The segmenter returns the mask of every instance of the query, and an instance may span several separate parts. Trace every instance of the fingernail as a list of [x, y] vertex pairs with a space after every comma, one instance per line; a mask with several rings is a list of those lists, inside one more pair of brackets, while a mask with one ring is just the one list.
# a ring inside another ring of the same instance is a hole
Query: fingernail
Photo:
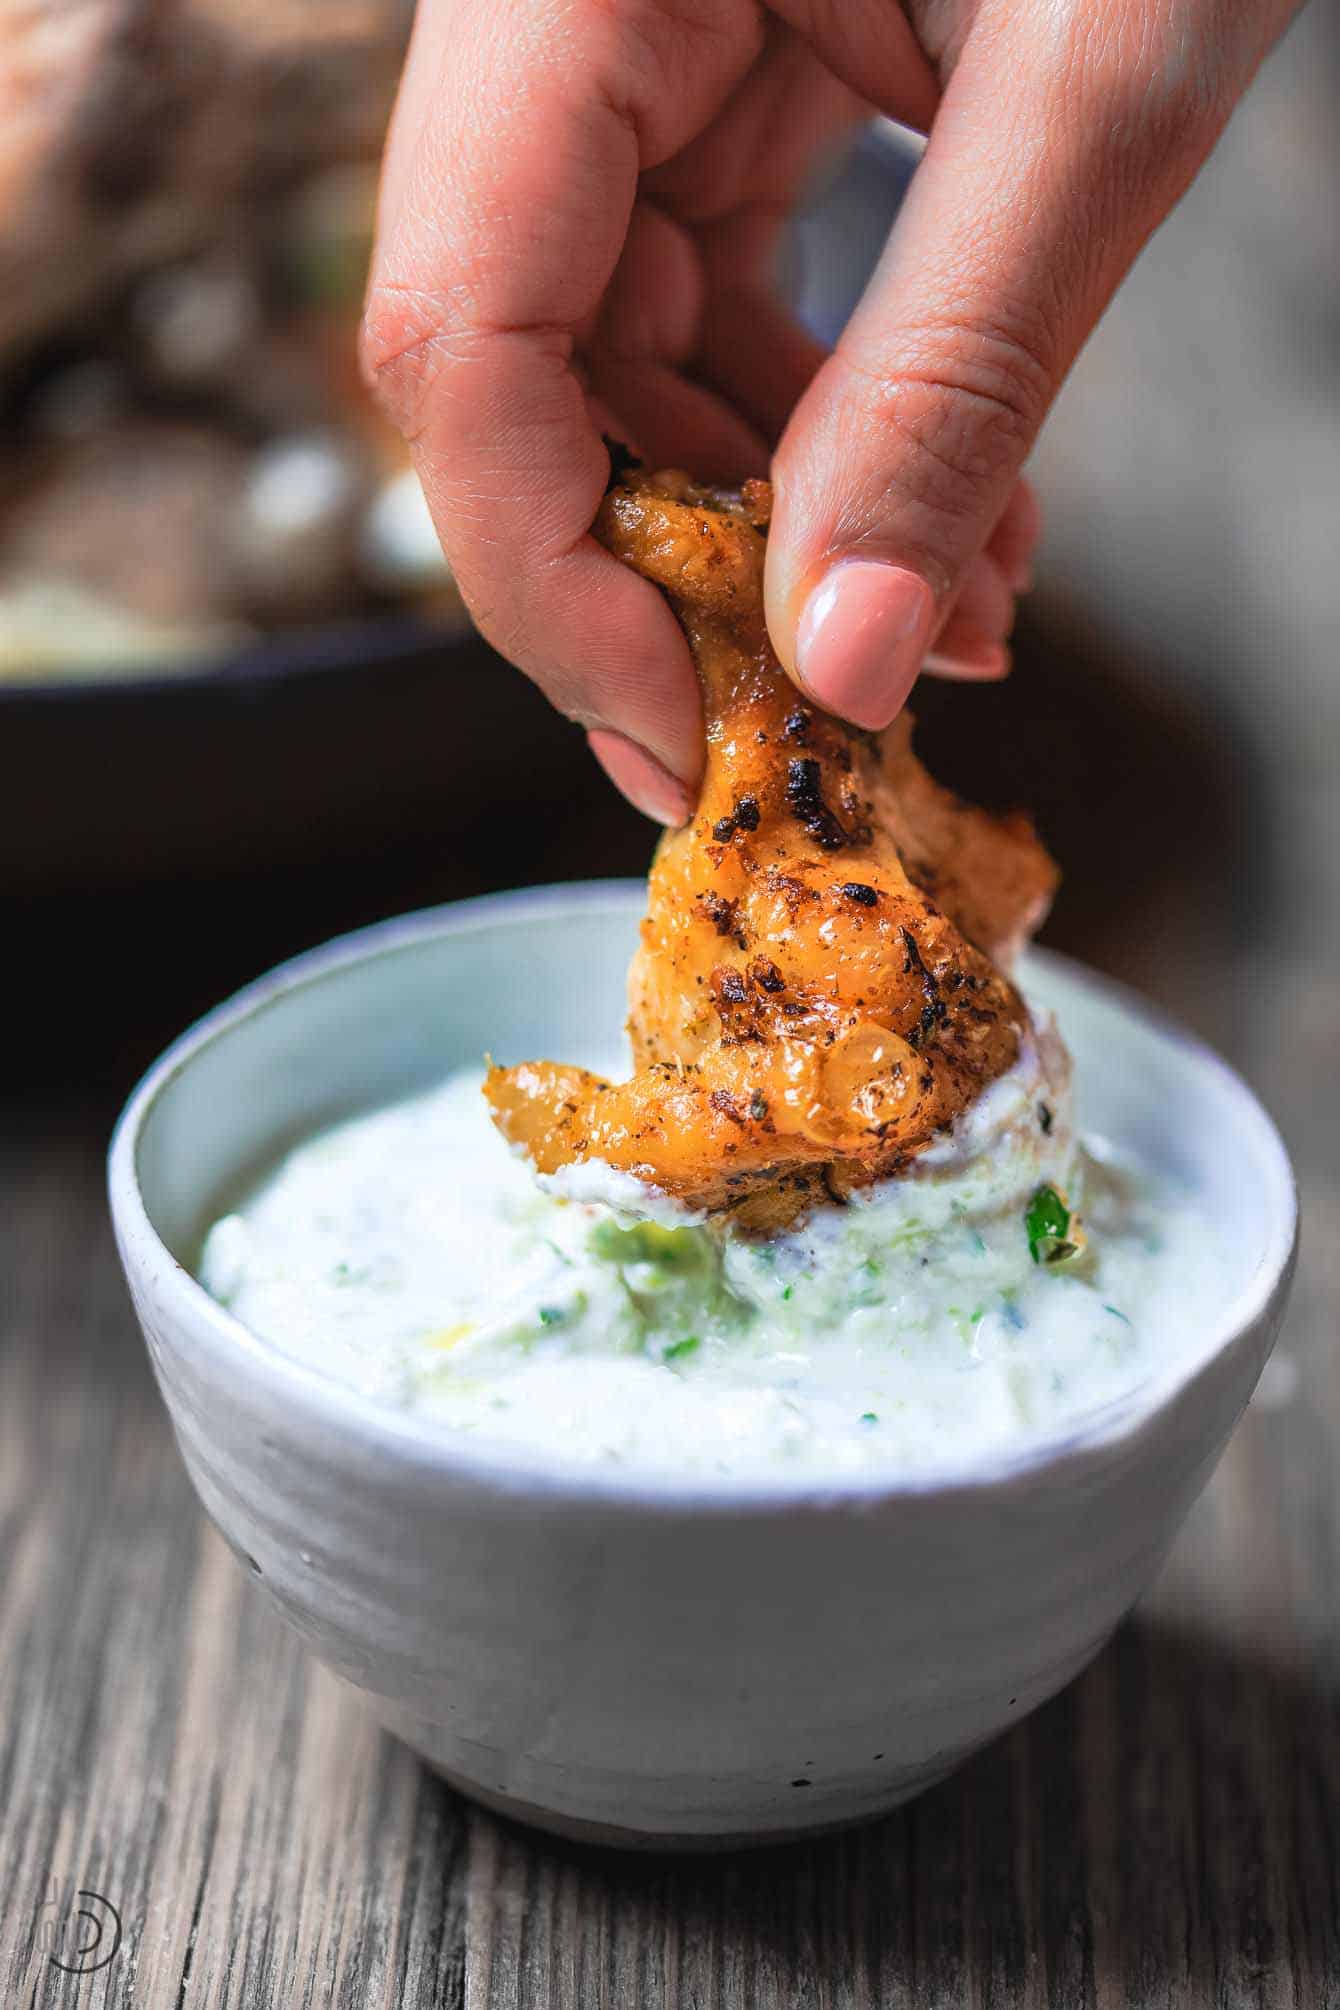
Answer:
[[1010, 651], [1005, 644], [983, 642], [958, 645], [927, 653], [923, 667], [928, 673], [947, 679], [982, 681], [1004, 678], [1009, 672], [1011, 661]]
[[646, 816], [671, 828], [678, 828], [689, 821], [693, 806], [688, 790], [647, 751], [622, 734], [604, 729], [588, 731], [588, 742], [598, 762], [623, 795]]
[[798, 623], [796, 645], [796, 675], [822, 707], [858, 725], [878, 729], [888, 724], [900, 709], [917, 676], [935, 622], [934, 598], [926, 582], [910, 570], [877, 560], [843, 559], [834, 563], [807, 597]]

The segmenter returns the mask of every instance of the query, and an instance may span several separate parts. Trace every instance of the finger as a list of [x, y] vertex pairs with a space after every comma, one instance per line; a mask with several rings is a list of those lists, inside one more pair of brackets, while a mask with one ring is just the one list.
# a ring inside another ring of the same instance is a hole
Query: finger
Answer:
[[971, 562], [1000, 518], [1041, 421], [1074, 356], [1144, 239], [1171, 206], [1210, 147], [1231, 101], [1222, 50], [1244, 43], [1233, 0], [1191, 0], [1197, 22], [1157, 0], [1096, 0], [1081, 10], [983, 0], [934, 122], [929, 145], [874, 281], [833, 357], [816, 376], [781, 442], [767, 570], [768, 621], [782, 661], [820, 703], [867, 726], [884, 725], [898, 710]]
[[615, 437], [634, 448], [638, 458], [652, 467], [685, 467], [701, 480], [732, 484], [747, 476], [767, 476], [769, 445], [714, 393], [687, 380], [673, 367], [648, 360], [640, 363], [612, 361], [600, 356], [593, 360], [592, 387], [603, 403], [618, 416]]
[[1032, 584], [1034, 555], [1042, 532], [1042, 512], [1034, 489], [1028, 481], [1022, 479], [1016, 486], [1006, 507], [987, 543], [987, 552], [997, 563], [1015, 594], [1027, 591]]
[[1008, 638], [1014, 623], [1015, 595], [1001, 568], [988, 552], [982, 552], [969, 564], [946, 618], [946, 627], [951, 623], [964, 632], [970, 632], [986, 643], [1002, 643]]
[[640, 169], [663, 158], [714, 117], [756, 52], [760, 35], [752, 6], [726, 7], [717, 34], [685, 37], [669, 10], [645, 9], [640, 22], [595, 0], [542, 0], [523, 8], [482, 8], [470, 0], [436, 0], [434, 34], [417, 42], [410, 61], [433, 65], [428, 82], [417, 68], [403, 91], [379, 236], [364, 336], [365, 366], [408, 438], [445, 551], [482, 632], [540, 683], [560, 709], [589, 726], [620, 731], [673, 774], [693, 783], [702, 761], [697, 681], [680, 632], [661, 596], [602, 552], [587, 535], [609, 468], [574, 361], [577, 331], [591, 326], [619, 257]]
[[447, 4], [426, 4], [415, 7], [411, 32], [382, 157], [377, 206], [377, 229], [383, 232], [399, 214], [422, 135], [441, 87], [445, 61], [451, 38], [453, 8]]
[[[647, 191], [666, 212], [699, 228], [742, 214], [784, 216], [823, 151], [871, 114], [866, 94], [844, 82], [778, 14], [765, 15], [764, 40], [757, 57], [692, 146], [649, 173], [644, 183]], [[905, 22], [901, 32], [910, 41]]]
[[940, 677], [971, 681], [995, 679], [1008, 674], [1011, 659], [1006, 644], [1014, 621], [1015, 597], [1013, 588], [989, 552], [984, 552], [971, 562], [960, 589], [921, 668]]
[[833, 75], [788, 24], [772, 19], [764, 52], [706, 131], [682, 155], [646, 179], [658, 207], [692, 233], [700, 275], [701, 296], [692, 365], [694, 375], [714, 389], [773, 446], [795, 403], [827, 352], [797, 324], [776, 295], [776, 254], [783, 227], [817, 161], [869, 115], [869, 106]]
[[589, 344], [589, 387], [619, 419], [621, 440], [636, 445], [639, 456], [653, 465], [689, 466], [703, 480], [733, 480], [767, 471], [768, 445], [728, 403], [683, 373], [696, 351], [705, 283], [699, 245], [684, 226], [648, 202], [640, 201], [633, 210], [625, 244]]
[[873, 104], [897, 121], [923, 132], [929, 129], [940, 96], [935, 77], [901, 5], [891, 5], [889, 0], [769, 0], [772, 7], [814, 51], [829, 72], [863, 100]]
[[804, 330], [772, 290], [768, 267], [777, 232], [776, 216], [754, 212], [724, 220], [701, 234], [707, 303], [702, 319], [695, 360], [696, 373], [738, 411], [771, 446], [775, 446], [796, 403], [827, 356], [827, 350]]
[[592, 752], [608, 777], [633, 806], [651, 819], [671, 828], [678, 828], [688, 821], [693, 812], [693, 799], [681, 781], [664, 768], [640, 746], [619, 733], [596, 729], [588, 732], [588, 742]]
[[822, 345], [814, 341], [775, 298], [762, 288], [741, 288], [715, 298], [705, 320], [697, 364], [697, 373], [749, 422], [755, 434], [774, 448], [797, 402], [827, 355]]
[[946, 636], [943, 647], [938, 643], [923, 659], [921, 673], [945, 681], [979, 683], [1003, 681], [1013, 668], [1011, 652], [1005, 644], [984, 644], [971, 637], [960, 639], [951, 632]]

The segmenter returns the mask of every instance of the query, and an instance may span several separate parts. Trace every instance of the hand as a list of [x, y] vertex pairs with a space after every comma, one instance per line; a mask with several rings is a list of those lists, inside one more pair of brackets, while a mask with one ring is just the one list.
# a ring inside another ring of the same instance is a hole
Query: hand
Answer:
[[[788, 0], [421, 0], [387, 151], [364, 343], [365, 368], [408, 437], [446, 553], [478, 626], [588, 732], [611, 777], [646, 812], [674, 824], [690, 814], [701, 762], [701, 718], [689, 653], [662, 597], [602, 551], [587, 534], [609, 474], [602, 432], [627, 442], [648, 461], [726, 480], [772, 468], [777, 491], [767, 568], [769, 626], [782, 663], [820, 705], [872, 728], [896, 715], [921, 668], [988, 678], [1008, 668], [1006, 640], [1038, 525], [1020, 469], [1069, 366], [1139, 249], [1188, 184], [1296, 0]], [[834, 353], [828, 357], [783, 314], [767, 285], [775, 234], [815, 155], [873, 106], [931, 136], [876, 278]]]

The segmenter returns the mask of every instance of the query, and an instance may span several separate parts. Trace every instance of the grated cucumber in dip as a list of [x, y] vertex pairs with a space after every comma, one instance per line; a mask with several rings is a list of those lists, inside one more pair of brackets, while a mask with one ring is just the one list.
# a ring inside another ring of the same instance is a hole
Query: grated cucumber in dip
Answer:
[[902, 1179], [886, 1182], [763, 1243], [721, 1230], [598, 1164], [540, 1181], [494, 1132], [480, 1093], [481, 1071], [459, 1071], [431, 1093], [343, 1124], [293, 1151], [242, 1207], [212, 1228], [203, 1251], [201, 1282], [251, 1329], [282, 1351], [375, 1398], [428, 1415], [446, 1432], [544, 1450], [559, 1460], [720, 1474], [877, 1469], [893, 1474], [961, 1464], [1066, 1432], [1080, 1417], [1157, 1377], [1197, 1333], [1196, 1309], [1217, 1269], [1213, 1233], [1186, 1194], [1073, 1133], [1067, 1055], [1046, 1021], [1016, 1063]]

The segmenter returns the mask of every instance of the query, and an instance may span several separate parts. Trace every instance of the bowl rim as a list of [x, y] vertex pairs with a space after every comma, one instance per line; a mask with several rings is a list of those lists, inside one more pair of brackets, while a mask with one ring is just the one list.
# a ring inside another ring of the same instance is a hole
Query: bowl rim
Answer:
[[1083, 1415], [1060, 1435], [1029, 1440], [1016, 1450], [904, 1472], [889, 1470], [710, 1475], [657, 1468], [566, 1466], [540, 1450], [451, 1433], [430, 1417], [368, 1397], [255, 1334], [213, 1297], [167, 1248], [149, 1215], [138, 1177], [138, 1151], [145, 1124], [156, 1103], [201, 1051], [283, 998], [346, 967], [434, 939], [472, 932], [497, 920], [523, 921], [562, 910], [640, 914], [645, 897], [644, 879], [606, 879], [509, 890], [443, 904], [370, 924], [285, 960], [207, 1012], [172, 1042], [136, 1085], [117, 1120], [108, 1150], [108, 1200], [126, 1278], [150, 1270], [190, 1344], [211, 1354], [223, 1372], [246, 1373], [273, 1400], [301, 1406], [367, 1457], [391, 1457], [439, 1479], [472, 1482], [493, 1491], [684, 1512], [783, 1511], [814, 1500], [870, 1505], [887, 1500], [980, 1494], [1025, 1477], [1054, 1473], [1128, 1446], [1284, 1297], [1298, 1244], [1298, 1199], [1293, 1169], [1277, 1127], [1252, 1090], [1208, 1044], [1127, 985], [1054, 950], [1030, 947], [1027, 959], [1137, 1020], [1195, 1060], [1244, 1111], [1260, 1135], [1270, 1216], [1264, 1252], [1250, 1277], [1220, 1312], [1216, 1336], [1172, 1370]]

